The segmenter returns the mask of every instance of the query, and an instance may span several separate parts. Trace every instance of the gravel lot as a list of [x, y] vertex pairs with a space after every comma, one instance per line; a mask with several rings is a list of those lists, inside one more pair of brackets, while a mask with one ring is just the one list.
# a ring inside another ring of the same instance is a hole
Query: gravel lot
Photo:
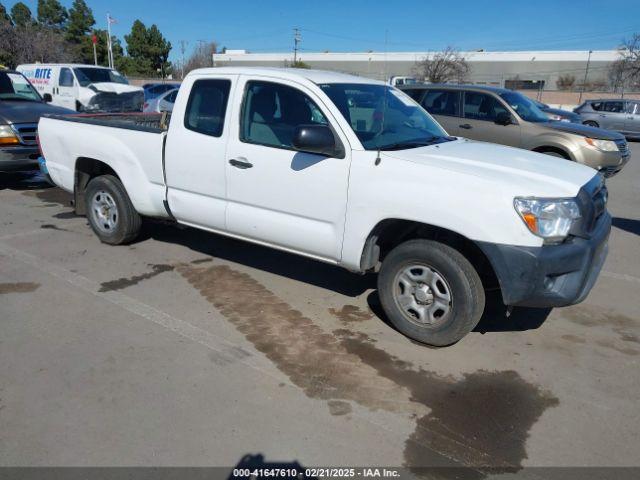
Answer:
[[182, 466], [234, 466], [247, 454], [262, 454], [267, 461], [298, 462], [303, 465], [383, 466], [484, 465], [515, 468], [533, 466], [638, 466], [640, 457], [640, 374], [640, 144], [636, 143], [634, 157], [624, 172], [609, 182], [614, 223], [610, 256], [596, 288], [584, 305], [552, 311], [517, 309], [509, 320], [496, 305], [472, 335], [448, 349], [432, 349], [410, 342], [380, 319], [374, 276], [359, 276], [319, 263], [171, 224], [148, 222], [143, 239], [129, 248], [101, 245], [82, 218], [73, 216], [65, 192], [45, 186], [35, 175], [0, 175], [0, 465], [9, 466]]

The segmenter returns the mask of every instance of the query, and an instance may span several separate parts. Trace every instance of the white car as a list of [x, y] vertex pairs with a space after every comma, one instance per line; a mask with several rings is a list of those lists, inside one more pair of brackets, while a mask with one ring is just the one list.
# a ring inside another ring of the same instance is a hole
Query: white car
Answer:
[[144, 102], [144, 93], [143, 88], [129, 85], [128, 80], [115, 70], [91, 65], [71, 64], [27, 64], [18, 66], [16, 70], [23, 74], [44, 99], [53, 105], [62, 107], [80, 112], [141, 112]]
[[139, 119], [51, 117], [40, 120], [40, 140], [48, 171], [56, 184], [74, 194], [76, 212], [87, 215], [92, 229], [103, 242], [114, 245], [130, 243], [139, 234], [142, 216], [171, 218], [179, 223], [291, 252], [361, 273], [377, 270], [380, 301], [389, 319], [401, 332], [420, 342], [441, 346], [457, 342], [476, 326], [484, 311], [486, 289], [500, 289], [505, 305], [551, 307], [581, 303], [592, 289], [607, 255], [611, 218], [606, 209], [607, 193], [603, 178], [592, 168], [529, 151], [450, 137], [426, 111], [398, 89], [369, 79], [324, 71], [238, 67], [196, 70], [188, 75], [179, 91], [168, 130], [135, 124]]
[[168, 91], [146, 102], [145, 102], [143, 111], [146, 113], [153, 113], [172, 112], [178, 94], [179, 88], [177, 88]]

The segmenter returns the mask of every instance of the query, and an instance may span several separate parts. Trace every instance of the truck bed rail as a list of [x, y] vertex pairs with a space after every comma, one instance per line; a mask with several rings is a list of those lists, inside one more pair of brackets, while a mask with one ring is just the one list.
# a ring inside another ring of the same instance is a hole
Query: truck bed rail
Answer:
[[46, 115], [47, 118], [66, 121], [118, 128], [149, 132], [150, 133], [161, 133], [167, 130], [169, 123], [170, 115], [153, 113], [99, 113], [95, 114], [81, 114], [59, 115]]

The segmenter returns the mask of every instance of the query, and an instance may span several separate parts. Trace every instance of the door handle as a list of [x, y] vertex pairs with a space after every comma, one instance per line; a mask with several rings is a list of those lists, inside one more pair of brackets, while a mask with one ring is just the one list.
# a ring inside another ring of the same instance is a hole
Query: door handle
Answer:
[[464, 129], [469, 130], [473, 128], [470, 124], [462, 124], [464, 125], [459, 125], [460, 128]]
[[249, 162], [244, 159], [231, 159], [230, 161], [229, 159], [229, 164], [236, 168], [241, 169], [249, 169], [253, 167], [253, 164]]

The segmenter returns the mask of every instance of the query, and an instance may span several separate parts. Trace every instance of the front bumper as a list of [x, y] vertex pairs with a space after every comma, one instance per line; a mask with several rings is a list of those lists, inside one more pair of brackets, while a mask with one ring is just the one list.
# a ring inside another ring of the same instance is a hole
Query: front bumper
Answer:
[[578, 151], [574, 153], [576, 161], [595, 169], [602, 173], [608, 178], [613, 176], [620, 172], [629, 161], [631, 156], [629, 151], [622, 152], [618, 151], [604, 152], [588, 147], [581, 147]]
[[608, 243], [612, 222], [610, 214], [606, 213], [599, 219], [597, 226], [588, 239], [574, 237], [570, 242], [559, 245], [551, 245], [540, 247], [527, 247], [480, 242], [479, 245], [491, 263], [500, 283], [504, 304], [512, 306], [535, 307], [547, 308], [573, 305], [584, 301], [594, 286], [608, 254]]
[[39, 152], [37, 146], [18, 146], [14, 147], [0, 147], [0, 171], [25, 171], [38, 169], [38, 162]]

